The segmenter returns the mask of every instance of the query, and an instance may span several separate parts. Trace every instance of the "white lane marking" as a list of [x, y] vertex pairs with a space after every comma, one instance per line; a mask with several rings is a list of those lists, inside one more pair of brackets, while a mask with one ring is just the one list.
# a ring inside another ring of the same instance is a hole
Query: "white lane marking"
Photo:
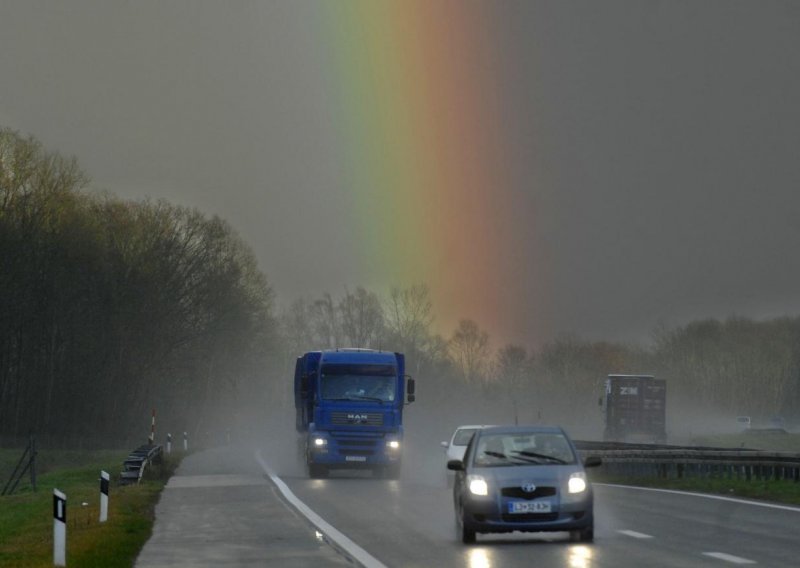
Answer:
[[800, 513], [800, 507], [788, 506], [747, 500], [716, 495], [674, 490], [644, 487], [630, 486], [617, 484], [593, 483], [594, 486], [604, 486], [638, 490], [690, 496], [731, 502], [735, 503], [762, 507], [790, 511]]
[[354, 559], [366, 568], [387, 568], [387, 567], [319, 516], [303, 502], [297, 498], [284, 482], [274, 473], [261, 456], [261, 452], [257, 451], [255, 455], [256, 459], [287, 500], [326, 536], [349, 554]]
[[635, 538], [640, 539], [648, 539], [653, 538], [653, 536], [638, 532], [630, 530], [618, 530], [619, 533]]
[[755, 561], [720, 552], [704, 552], [703, 555], [715, 558], [732, 563], [737, 564], [756, 564]]

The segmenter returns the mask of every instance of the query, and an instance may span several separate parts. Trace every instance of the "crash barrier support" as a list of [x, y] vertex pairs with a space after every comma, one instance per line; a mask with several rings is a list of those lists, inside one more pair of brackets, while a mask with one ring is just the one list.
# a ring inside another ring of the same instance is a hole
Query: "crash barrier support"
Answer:
[[664, 479], [700, 478], [724, 478], [750, 481], [781, 480], [800, 482], [800, 453], [766, 451], [743, 449], [701, 448], [638, 444], [578, 442], [577, 447], [583, 458], [589, 455], [600, 457], [603, 461], [602, 470], [605, 474], [629, 477], [656, 477]]
[[120, 475], [120, 484], [124, 485], [126, 484], [139, 483], [147, 467], [154, 463], [159, 463], [162, 458], [162, 446], [158, 445], [146, 444], [138, 448], [129, 454], [123, 463], [123, 469]]

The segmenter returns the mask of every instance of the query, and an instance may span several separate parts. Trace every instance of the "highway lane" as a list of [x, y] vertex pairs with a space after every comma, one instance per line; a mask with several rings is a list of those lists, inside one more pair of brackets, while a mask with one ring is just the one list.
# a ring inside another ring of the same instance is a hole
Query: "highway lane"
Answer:
[[437, 453], [408, 453], [418, 457], [407, 459], [401, 480], [372, 479], [367, 473], [337, 472], [325, 480], [308, 480], [299, 466], [284, 467], [277, 472], [293, 492], [319, 515], [388, 567], [457, 567], [482, 568], [524, 566], [577, 568], [662, 566], [693, 567], [748, 565], [786, 567], [799, 565], [800, 549], [796, 537], [800, 523], [800, 510], [763, 507], [744, 502], [612, 486], [596, 486], [596, 541], [591, 544], [570, 544], [567, 533], [495, 535], [479, 535], [477, 545], [465, 546], [456, 540], [451, 493], [445, 482], [442, 458]]

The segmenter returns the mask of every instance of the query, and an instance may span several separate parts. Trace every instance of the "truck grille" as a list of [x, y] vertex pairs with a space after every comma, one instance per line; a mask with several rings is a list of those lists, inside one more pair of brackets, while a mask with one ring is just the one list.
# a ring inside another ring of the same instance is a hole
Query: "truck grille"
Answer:
[[383, 426], [383, 413], [377, 413], [343, 412], [332, 412], [331, 419], [333, 425], [358, 425], [379, 426]]

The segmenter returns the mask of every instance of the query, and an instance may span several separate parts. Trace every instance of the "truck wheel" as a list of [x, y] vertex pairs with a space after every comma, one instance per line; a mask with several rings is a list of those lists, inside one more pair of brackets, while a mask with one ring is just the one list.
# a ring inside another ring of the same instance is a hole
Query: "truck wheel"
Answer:
[[317, 464], [309, 464], [308, 469], [309, 477], [313, 479], [322, 479], [328, 477], [328, 470], [325, 466]]
[[382, 477], [386, 479], [393, 479], [395, 480], [400, 478], [401, 467], [400, 463], [388, 465], [383, 467], [381, 471]]

